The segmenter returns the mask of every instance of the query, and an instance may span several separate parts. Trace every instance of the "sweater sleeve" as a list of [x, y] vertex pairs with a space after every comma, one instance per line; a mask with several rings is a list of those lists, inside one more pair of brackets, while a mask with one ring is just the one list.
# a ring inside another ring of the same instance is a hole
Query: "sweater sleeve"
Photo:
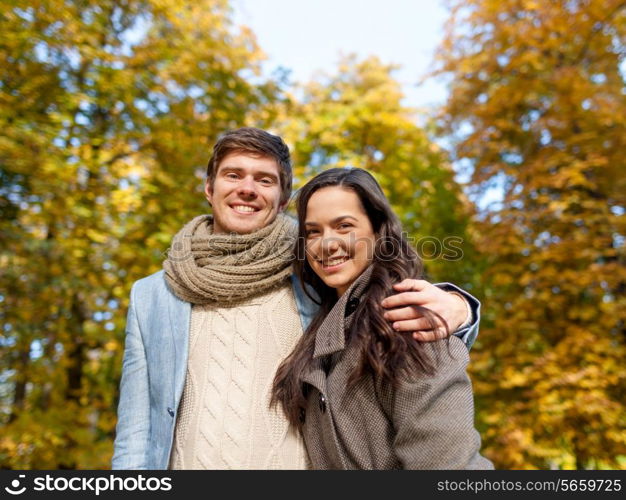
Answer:
[[437, 283], [433, 285], [447, 292], [456, 294], [464, 299], [466, 306], [469, 310], [468, 318], [457, 330], [453, 332], [453, 335], [460, 338], [470, 350], [479, 332], [480, 316], [480, 312], [481, 306], [480, 301], [466, 291], [450, 283]]

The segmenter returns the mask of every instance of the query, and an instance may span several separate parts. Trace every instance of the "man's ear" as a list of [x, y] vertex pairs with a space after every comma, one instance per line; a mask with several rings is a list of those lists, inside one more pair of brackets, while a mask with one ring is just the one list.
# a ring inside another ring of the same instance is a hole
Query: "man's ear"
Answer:
[[282, 213], [285, 209], [288, 204], [289, 199], [279, 204], [278, 209], [278, 213]]
[[210, 206], [212, 207], [213, 190], [211, 180], [207, 178], [204, 188], [205, 196]]

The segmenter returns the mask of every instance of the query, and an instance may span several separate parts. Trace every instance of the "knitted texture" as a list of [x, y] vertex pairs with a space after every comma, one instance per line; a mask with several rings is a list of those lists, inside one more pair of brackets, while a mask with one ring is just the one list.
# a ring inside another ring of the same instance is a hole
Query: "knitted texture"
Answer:
[[192, 308], [190, 332], [189, 359], [185, 385], [179, 411], [170, 466], [175, 469], [304, 469], [307, 464], [306, 454], [301, 438], [288, 424], [281, 410], [269, 407], [271, 387], [278, 365], [289, 354], [303, 331], [291, 287], [286, 285], [251, 299], [226, 307], [211, 305], [197, 305]]
[[166, 260], [163, 265], [168, 286], [177, 297], [193, 304], [208, 304], [218, 302], [222, 305], [227, 305], [255, 295], [261, 294], [279, 285], [291, 275], [291, 265], [295, 240], [297, 233], [295, 220], [280, 213], [272, 224], [250, 234], [213, 234], [213, 218], [209, 215], [198, 216], [185, 225], [174, 238]]

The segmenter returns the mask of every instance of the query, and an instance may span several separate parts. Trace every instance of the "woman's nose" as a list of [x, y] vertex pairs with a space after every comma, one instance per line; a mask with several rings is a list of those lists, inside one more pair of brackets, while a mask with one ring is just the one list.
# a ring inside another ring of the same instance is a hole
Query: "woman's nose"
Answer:
[[335, 236], [329, 235], [324, 238], [322, 245], [323, 250], [328, 253], [331, 253], [335, 251], [339, 248], [340, 244], [340, 243], [339, 239]]

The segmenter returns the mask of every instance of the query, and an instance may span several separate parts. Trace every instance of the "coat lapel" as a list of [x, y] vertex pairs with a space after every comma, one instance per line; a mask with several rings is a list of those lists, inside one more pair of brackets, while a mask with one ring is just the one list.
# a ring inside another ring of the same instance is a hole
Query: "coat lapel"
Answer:
[[329, 355], [344, 349], [346, 340], [346, 332], [350, 327], [354, 318], [354, 314], [369, 283], [373, 269], [370, 265], [355, 281], [350, 287], [339, 299], [316, 332], [315, 348], [313, 357], [317, 358]]
[[302, 378], [302, 381], [311, 385], [317, 389], [320, 393], [326, 394], [326, 374], [323, 367], [322, 359], [318, 358], [313, 361], [304, 374]]
[[168, 311], [170, 331], [173, 346], [174, 364], [171, 390], [174, 399], [173, 404], [177, 407], [182, 395], [185, 381], [188, 358], [189, 339], [191, 308], [191, 304], [179, 299], [168, 290]]

